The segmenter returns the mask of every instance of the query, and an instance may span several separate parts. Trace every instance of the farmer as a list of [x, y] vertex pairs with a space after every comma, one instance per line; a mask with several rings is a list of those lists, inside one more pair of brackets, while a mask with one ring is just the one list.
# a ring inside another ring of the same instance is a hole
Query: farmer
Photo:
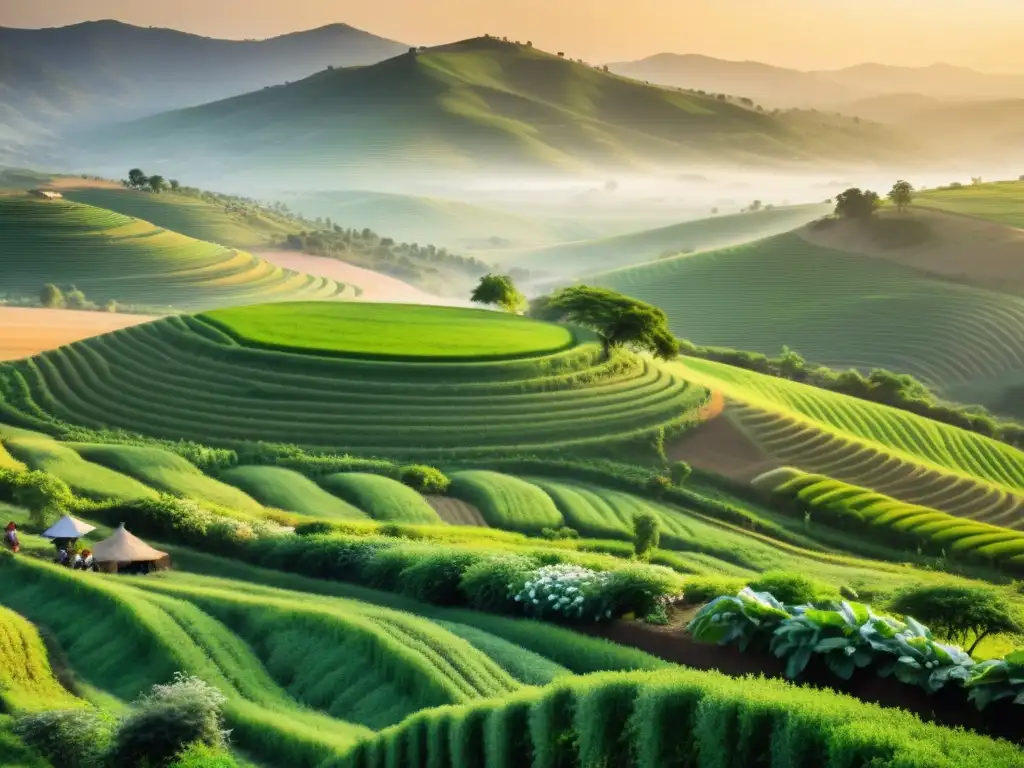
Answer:
[[20, 544], [17, 532], [17, 528], [15, 523], [12, 521], [7, 524], [5, 529], [4, 540], [5, 544], [12, 552], [17, 553], [20, 551]]
[[83, 551], [75, 555], [72, 566], [73, 570], [86, 570], [95, 569], [94, 559], [90, 550], [85, 548]]

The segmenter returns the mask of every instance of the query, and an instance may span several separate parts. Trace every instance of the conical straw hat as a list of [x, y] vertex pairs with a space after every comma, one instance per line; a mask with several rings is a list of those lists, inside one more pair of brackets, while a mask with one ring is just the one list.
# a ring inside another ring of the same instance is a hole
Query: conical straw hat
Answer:
[[110, 562], [136, 562], [157, 561], [167, 556], [167, 554], [151, 547], [127, 531], [122, 523], [110, 537], [94, 545], [92, 549], [94, 559], [97, 563]]
[[62, 538], [76, 539], [84, 536], [95, 529], [95, 527], [87, 524], [69, 515], [65, 515], [46, 531], [42, 534], [44, 537], [57, 539]]

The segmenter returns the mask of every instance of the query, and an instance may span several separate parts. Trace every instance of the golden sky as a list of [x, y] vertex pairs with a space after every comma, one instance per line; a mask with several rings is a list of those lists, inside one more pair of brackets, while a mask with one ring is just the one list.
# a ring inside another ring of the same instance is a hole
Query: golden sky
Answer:
[[733, 0], [346, 0], [0, 0], [0, 26], [42, 27], [110, 17], [138, 25], [166, 26], [215, 37], [260, 38], [340, 21], [405, 43], [430, 45], [488, 33], [531, 41], [546, 50], [559, 50], [595, 63], [637, 58], [659, 52], [698, 53], [730, 59], [749, 59], [805, 69], [841, 67], [868, 61], [913, 66], [944, 62], [995, 72], [1024, 72], [1024, 0]]

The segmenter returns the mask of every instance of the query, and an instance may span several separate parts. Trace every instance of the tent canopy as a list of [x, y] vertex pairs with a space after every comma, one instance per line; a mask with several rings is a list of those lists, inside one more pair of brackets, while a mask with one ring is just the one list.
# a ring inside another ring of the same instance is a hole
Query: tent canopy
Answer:
[[162, 552], [151, 547], [127, 531], [122, 523], [110, 537], [96, 544], [92, 548], [94, 559], [97, 563], [112, 562], [122, 563], [131, 562], [151, 562], [160, 560], [167, 557], [167, 553]]
[[87, 524], [69, 515], [65, 515], [46, 531], [42, 535], [47, 538], [56, 539], [76, 539], [86, 535], [95, 529], [95, 527]]

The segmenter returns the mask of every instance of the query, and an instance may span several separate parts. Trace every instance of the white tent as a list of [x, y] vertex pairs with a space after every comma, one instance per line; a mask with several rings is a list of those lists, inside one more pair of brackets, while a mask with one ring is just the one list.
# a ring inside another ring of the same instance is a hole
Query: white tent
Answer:
[[167, 554], [151, 547], [127, 531], [122, 523], [110, 537], [94, 545], [92, 551], [96, 563], [123, 563], [154, 562], [167, 558]]
[[46, 531], [42, 535], [47, 538], [56, 539], [74, 539], [81, 538], [95, 529], [95, 527], [87, 524], [69, 515], [65, 515]]

